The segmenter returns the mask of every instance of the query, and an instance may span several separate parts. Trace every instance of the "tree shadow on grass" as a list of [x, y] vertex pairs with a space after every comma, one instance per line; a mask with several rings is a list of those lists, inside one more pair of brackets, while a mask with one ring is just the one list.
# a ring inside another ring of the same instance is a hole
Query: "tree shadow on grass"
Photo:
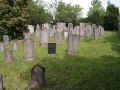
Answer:
[[42, 89], [45, 90], [119, 90], [120, 88], [120, 71], [119, 73], [120, 67], [120, 57], [107, 56], [103, 56], [99, 58], [89, 58], [77, 56], [69, 56], [65, 55], [62, 59], [55, 57], [44, 58], [44, 60], [40, 62], [46, 67], [46, 77], [47, 83], [46, 88]]

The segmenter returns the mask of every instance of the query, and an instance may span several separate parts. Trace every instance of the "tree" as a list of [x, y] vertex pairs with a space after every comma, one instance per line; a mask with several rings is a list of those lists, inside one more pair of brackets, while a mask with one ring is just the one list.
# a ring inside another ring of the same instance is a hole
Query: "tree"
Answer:
[[[49, 13], [45, 10], [43, 5], [41, 4], [42, 2], [41, 0], [37, 0], [37, 1], [30, 0], [29, 4], [28, 5], [28, 11], [29, 15], [28, 24], [36, 25], [37, 24], [50, 23], [50, 22], [52, 18], [51, 14]], [[41, 2], [41, 3], [40, 3], [40, 2]]]
[[91, 2], [92, 8], [91, 6], [88, 12], [88, 21], [91, 23], [103, 25], [104, 19], [105, 11], [101, 4], [101, 1], [99, 0], [92, 0]]
[[13, 6], [12, 3], [9, 2], [9, 0], [0, 0], [0, 40], [2, 40], [3, 35], [9, 35], [10, 39], [14, 39], [18, 38], [19, 39], [23, 38], [23, 32], [27, 30], [27, 20], [28, 16], [27, 9], [27, 1], [29, 0], [16, 0], [16, 1]]
[[107, 30], [118, 30], [118, 23], [119, 9], [118, 8], [109, 2], [108, 3], [108, 4], [105, 17], [104, 18], [104, 28]]
[[58, 6], [56, 10], [56, 22], [62, 22], [69, 23], [78, 24], [78, 19], [80, 18], [81, 14], [82, 7], [81, 9], [79, 5], [77, 5], [73, 6], [69, 4], [66, 4], [62, 2], [60, 2], [59, 1]]

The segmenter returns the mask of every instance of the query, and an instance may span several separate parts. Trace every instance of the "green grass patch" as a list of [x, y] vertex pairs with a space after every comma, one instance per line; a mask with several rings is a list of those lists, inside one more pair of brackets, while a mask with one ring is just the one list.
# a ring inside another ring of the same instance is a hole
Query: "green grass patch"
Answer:
[[[63, 40], [62, 44], [61, 45], [57, 45], [57, 52], [56, 57], [49, 57], [47, 54], [47, 47], [40, 47], [39, 45], [39, 41], [36, 41], [35, 46], [35, 56], [34, 60], [30, 62], [26, 62], [24, 61], [23, 50], [23, 46], [22, 42], [24, 41], [19, 41], [19, 47], [18, 51], [13, 51], [14, 57], [14, 62], [12, 63], [5, 63], [4, 60], [4, 56], [3, 52], [0, 52], [0, 73], [2, 73], [4, 77], [4, 84], [5, 90], [27, 90], [27, 89], [30, 85], [30, 70], [34, 65], [39, 64], [45, 67], [46, 69], [46, 87], [40, 90], [120, 90], [120, 40], [117, 35], [116, 32], [105, 32], [105, 36], [97, 40], [85, 38], [81, 38], [80, 42], [78, 44], [78, 55], [74, 56], [69, 56], [66, 54], [67, 44], [66, 46], [66, 41]], [[54, 39], [51, 39], [51, 42], [54, 42]]]

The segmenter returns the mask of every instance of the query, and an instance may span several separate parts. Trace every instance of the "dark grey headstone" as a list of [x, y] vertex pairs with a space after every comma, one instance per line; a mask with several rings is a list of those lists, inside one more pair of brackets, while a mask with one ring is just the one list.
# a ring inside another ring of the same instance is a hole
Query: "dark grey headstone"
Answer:
[[31, 87], [36, 90], [40, 90], [41, 88], [45, 87], [45, 68], [39, 65], [35, 65], [31, 70], [31, 85], [32, 83]]
[[56, 43], [48, 43], [48, 56], [55, 56], [56, 54]]
[[1, 74], [0, 75], [0, 90], [3, 90], [3, 78]]
[[5, 49], [5, 55], [4, 59], [5, 57], [5, 62], [13, 62], [13, 55], [12, 50], [8, 49]]
[[24, 42], [24, 60], [29, 61], [31, 61], [33, 59], [34, 55], [34, 40], [30, 39], [25, 39]]

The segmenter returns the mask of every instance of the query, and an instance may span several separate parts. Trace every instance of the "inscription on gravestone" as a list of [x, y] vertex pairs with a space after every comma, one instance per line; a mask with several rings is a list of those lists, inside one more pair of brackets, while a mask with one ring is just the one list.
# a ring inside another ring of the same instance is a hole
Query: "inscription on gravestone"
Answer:
[[55, 56], [56, 54], [56, 43], [48, 43], [48, 56], [53, 56], [51, 55]]
[[45, 86], [45, 68], [39, 65], [35, 65], [31, 70], [31, 88], [37, 90], [39, 90]]
[[3, 79], [1, 73], [0, 76], [0, 90], [3, 90]]

